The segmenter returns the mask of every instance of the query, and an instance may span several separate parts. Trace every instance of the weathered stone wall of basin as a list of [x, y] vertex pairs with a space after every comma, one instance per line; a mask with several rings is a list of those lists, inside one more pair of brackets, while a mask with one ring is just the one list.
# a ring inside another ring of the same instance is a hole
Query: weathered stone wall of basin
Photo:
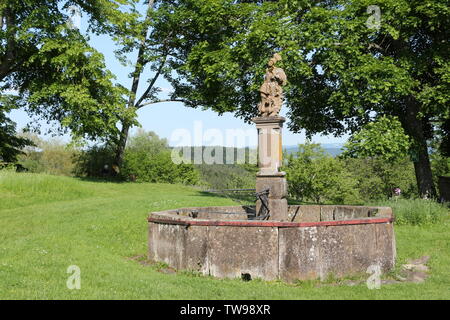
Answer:
[[324, 278], [331, 274], [338, 277], [364, 273], [370, 265], [380, 265], [384, 271], [390, 270], [395, 264], [396, 252], [392, 210], [388, 208], [373, 207], [329, 206], [289, 206], [290, 222], [265, 221], [249, 220], [250, 210], [243, 207], [224, 207], [190, 208], [154, 213], [149, 217], [149, 259], [166, 263], [175, 269], [199, 271], [204, 274], [222, 278], [240, 278], [244, 273], [254, 279], [274, 280], [279, 279], [290, 282], [297, 280]]

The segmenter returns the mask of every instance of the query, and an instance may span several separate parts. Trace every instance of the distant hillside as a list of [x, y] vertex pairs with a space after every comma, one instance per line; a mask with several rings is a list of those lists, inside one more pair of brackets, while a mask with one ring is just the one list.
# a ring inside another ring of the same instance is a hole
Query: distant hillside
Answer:
[[[246, 159], [245, 163], [248, 163], [250, 158], [252, 159], [256, 159], [256, 148], [234, 148], [218, 146], [218, 150], [222, 149], [223, 155], [223, 164], [237, 164], [232, 159], [232, 163], [228, 163], [227, 158], [227, 154], [232, 156], [230, 157], [235, 160], [239, 159], [240, 155], [244, 155], [245, 159]], [[181, 150], [190, 150], [190, 158], [188, 153], [183, 155], [194, 163], [195, 156], [200, 154], [199, 158], [201, 162], [203, 159], [202, 155], [205, 152], [210, 156], [214, 158], [215, 156], [215, 151], [212, 151], [211, 147], [177, 147]], [[344, 144], [321, 144], [322, 148], [329, 154], [334, 157], [335, 157], [343, 153], [343, 148]], [[298, 146], [291, 146], [293, 145], [282, 148], [289, 153], [294, 153], [298, 151]], [[208, 150], [204, 149], [208, 148]]]
[[[321, 146], [325, 151], [326, 152], [332, 156], [335, 157], [343, 153], [343, 148], [344, 144], [322, 144]], [[298, 152], [298, 146], [288, 146], [284, 148], [289, 154]]]

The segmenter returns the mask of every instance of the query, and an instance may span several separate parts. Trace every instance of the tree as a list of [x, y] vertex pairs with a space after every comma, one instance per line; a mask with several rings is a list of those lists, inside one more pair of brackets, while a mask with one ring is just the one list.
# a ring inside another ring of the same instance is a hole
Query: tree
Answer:
[[152, 131], [148, 132], [140, 128], [137, 133], [129, 139], [129, 141], [127, 144], [127, 151], [137, 151], [145, 153], [148, 155], [154, 155], [162, 152], [163, 151], [169, 151], [169, 147], [167, 139], [161, 139], [157, 134]]
[[417, 185], [415, 176], [413, 163], [407, 158], [398, 158], [391, 162], [381, 158], [349, 158], [347, 159], [340, 159], [350, 173], [357, 181], [357, 187], [364, 200], [369, 201], [385, 199], [392, 197], [394, 189], [399, 188], [403, 197], [408, 198], [414, 198], [417, 194]]
[[127, 23], [133, 19], [134, 15], [120, 10], [120, 5], [135, 0], [121, 0], [117, 1], [97, 0], [90, 1], [72, 0], [63, 1], [35, 0], [20, 1], [5, 0], [0, 3], [0, 91], [2, 98], [0, 110], [22, 108], [31, 116], [59, 124], [59, 131], [70, 131], [74, 135], [93, 139], [117, 134], [116, 122], [120, 119], [128, 116], [123, 107], [123, 94], [127, 92], [122, 88], [113, 84], [113, 75], [106, 70], [102, 55], [88, 44], [88, 38], [80, 34], [79, 30], [69, 27], [68, 16], [65, 12], [71, 5], [78, 5], [84, 14], [88, 15], [89, 31], [96, 33], [116, 34], [116, 26]]
[[[138, 14], [139, 10], [133, 5], [133, 11], [142, 19], [136, 19], [133, 24], [124, 24], [118, 28], [120, 31], [115, 38], [117, 46], [116, 55], [119, 61], [126, 65], [130, 63], [127, 58], [128, 54], [135, 52], [137, 53], [135, 61], [132, 64], [134, 69], [130, 76], [132, 81], [126, 105], [127, 115], [135, 115], [132, 117], [127, 117], [120, 119], [120, 133], [117, 138], [111, 139], [115, 146], [115, 162], [121, 168], [124, 156], [130, 129], [137, 124], [136, 117], [137, 111], [145, 107], [154, 105], [163, 102], [175, 101], [176, 102], [183, 102], [183, 99], [170, 98], [168, 99], [161, 97], [161, 88], [157, 87], [157, 82], [161, 77], [170, 78], [171, 70], [167, 63], [168, 58], [171, 53], [171, 48], [169, 44], [174, 42], [177, 38], [178, 34], [169, 30], [172, 25], [167, 25], [157, 18], [161, 16], [161, 9], [164, 13], [164, 1], [156, 0], [145, 0], [142, 4], [144, 15]], [[138, 97], [138, 92], [141, 87], [145, 79], [146, 83], [142, 94]], [[146, 69], [153, 71], [148, 76], [146, 80]], [[160, 23], [156, 29], [155, 25], [156, 23]]]
[[27, 147], [23, 150], [23, 154], [19, 156], [18, 163], [29, 172], [34, 173], [43, 173], [47, 174], [72, 176], [74, 173], [75, 165], [74, 160], [78, 155], [80, 151], [73, 145], [65, 143], [56, 137], [48, 140], [42, 140], [37, 135], [26, 133], [27, 134], [22, 133], [21, 136], [24, 136], [31, 140], [35, 145], [35, 147]]
[[299, 145], [299, 151], [295, 154], [289, 154], [287, 167], [283, 168], [287, 173], [290, 196], [302, 201], [311, 201], [318, 203], [353, 204], [361, 202], [361, 200], [357, 186], [357, 182], [346, 169], [344, 165], [338, 160], [326, 154], [319, 144], [313, 144], [309, 142], [303, 145]]
[[193, 185], [199, 182], [199, 176], [198, 172], [192, 164], [175, 164], [171, 158], [171, 153], [166, 139], [161, 139], [153, 132], [146, 132], [142, 130], [135, 135], [131, 137], [124, 154], [124, 159], [122, 169], [120, 174], [123, 179], [141, 182], [164, 183], [180, 183]]
[[[450, 54], [448, 40], [449, 8], [446, 0], [380, 0], [375, 8], [369, 0], [338, 0], [313, 2], [304, 0], [254, 1], [218, 0], [167, 0], [161, 6], [154, 27], [159, 38], [163, 39], [173, 32], [178, 37], [170, 43], [171, 53], [167, 60], [168, 65], [175, 71], [170, 79], [175, 90], [171, 98], [185, 100], [188, 106], [210, 108], [220, 113], [234, 112], [248, 121], [257, 113], [258, 89], [263, 80], [265, 65], [274, 52], [279, 52], [284, 59], [282, 65], [290, 79], [286, 90], [286, 105], [289, 109], [290, 129], [297, 133], [305, 128], [309, 136], [316, 133], [340, 135], [345, 133], [358, 131], [361, 126], [383, 115], [398, 117], [407, 135], [412, 139], [415, 170], [421, 196], [435, 195], [427, 144], [439, 126], [450, 118], [449, 110]], [[381, 13], [381, 21], [377, 20], [377, 13]]]
[[394, 188], [400, 188], [404, 196], [411, 196], [411, 190], [417, 190], [417, 185], [410, 175], [413, 174], [410, 149], [412, 145], [411, 140], [405, 133], [401, 124], [396, 117], [391, 117], [383, 116], [376, 120], [365, 125], [357, 132], [352, 135], [344, 147], [345, 149], [341, 156], [343, 158], [347, 158], [346, 165], [348, 169], [354, 176], [358, 178], [358, 187], [365, 196], [371, 199], [374, 199], [391, 196]]
[[364, 158], [377, 158], [388, 161], [395, 161], [409, 156], [411, 144], [410, 138], [405, 134], [400, 122], [396, 118], [383, 117], [362, 127], [362, 129], [353, 135], [344, 146], [345, 149], [342, 155], [343, 157]]

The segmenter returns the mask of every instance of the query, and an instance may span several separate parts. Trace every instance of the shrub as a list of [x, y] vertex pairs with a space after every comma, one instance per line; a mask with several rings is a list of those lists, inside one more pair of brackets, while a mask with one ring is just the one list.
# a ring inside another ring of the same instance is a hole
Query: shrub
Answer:
[[[114, 148], [109, 145], [95, 145], [87, 149], [82, 151], [78, 154], [74, 160], [75, 162], [75, 167], [74, 171], [77, 176], [98, 177], [102, 177], [109, 176], [111, 172], [111, 169], [114, 163]], [[105, 166], [108, 166], [109, 170], [105, 171]]]
[[400, 188], [404, 195], [411, 196], [416, 195], [418, 190], [413, 164], [409, 159], [412, 155], [412, 143], [410, 138], [406, 135], [398, 118], [387, 116], [382, 116], [373, 122], [371, 122], [362, 127], [360, 131], [353, 134], [345, 145], [341, 158], [357, 158], [353, 161], [347, 159], [347, 167], [358, 180], [358, 185], [365, 198], [373, 199], [391, 197], [393, 188]]
[[408, 159], [400, 159], [388, 161], [378, 158], [368, 158], [364, 159], [346, 159], [340, 160], [344, 162], [347, 169], [358, 182], [357, 187], [361, 195], [366, 201], [373, 200], [387, 199], [392, 196], [392, 192], [394, 188], [400, 188], [404, 197], [414, 197], [417, 193], [417, 185], [413, 163]]
[[187, 164], [174, 164], [171, 158], [171, 152], [165, 151], [152, 155], [142, 151], [135, 151], [127, 150], [125, 154], [124, 161], [120, 175], [124, 180], [141, 182], [162, 183], [179, 183], [191, 185], [197, 184], [199, 180], [199, 176], [193, 165]]
[[306, 144], [299, 146], [299, 151], [295, 154], [287, 155], [287, 164], [284, 169], [287, 173], [287, 177], [289, 185], [289, 195], [297, 200], [304, 201], [312, 201], [316, 203], [353, 204], [358, 204], [362, 202], [357, 187], [357, 180], [353, 178], [340, 160], [327, 155], [320, 145], [307, 142]]
[[172, 160], [170, 151], [167, 140], [159, 138], [154, 132], [147, 132], [143, 130], [139, 130], [136, 135], [132, 136], [129, 140], [124, 156], [124, 161], [121, 169], [120, 176], [123, 180], [132, 181], [158, 183], [180, 183], [190, 185], [198, 184], [199, 176], [193, 165], [185, 164], [175, 164]]
[[0, 162], [0, 169], [1, 173], [5, 174], [6, 173], [14, 173], [18, 171], [17, 165], [13, 163]]
[[36, 137], [31, 137], [36, 146], [26, 148], [23, 154], [19, 156], [19, 164], [25, 168], [29, 173], [42, 173], [56, 175], [73, 176], [75, 167], [74, 158], [79, 152], [76, 148], [57, 139], [53, 139], [46, 141], [44, 141]]
[[439, 176], [445, 176], [450, 177], [450, 157], [446, 157], [442, 155], [438, 152], [433, 152], [430, 157], [431, 159], [433, 173], [433, 177], [435, 181], [436, 186], [438, 181]]
[[229, 189], [248, 189], [255, 188], [256, 182], [256, 167], [249, 165], [221, 165], [219, 164], [209, 165], [204, 164], [196, 166], [200, 172], [202, 181], [210, 188], [218, 190]]
[[[192, 165], [182, 164], [178, 165], [173, 163], [167, 141], [166, 139], [160, 139], [155, 133], [139, 130], [136, 135], [130, 137], [127, 146], [125, 150], [123, 163], [118, 174], [118, 178], [125, 181], [149, 182], [154, 183], [180, 183], [192, 185], [197, 183], [199, 179], [198, 173]], [[77, 160], [77, 174], [92, 177], [103, 177], [111, 175], [115, 162], [115, 148], [110, 145], [102, 145], [98, 146], [94, 146], [87, 150], [83, 151]], [[106, 165], [109, 170], [104, 170]]]
[[142, 152], [148, 155], [153, 156], [158, 154], [169, 149], [169, 147], [167, 139], [163, 139], [159, 138], [157, 134], [153, 132], [148, 132], [140, 128], [137, 133], [133, 136], [131, 136], [127, 144], [126, 150], [130, 152]]

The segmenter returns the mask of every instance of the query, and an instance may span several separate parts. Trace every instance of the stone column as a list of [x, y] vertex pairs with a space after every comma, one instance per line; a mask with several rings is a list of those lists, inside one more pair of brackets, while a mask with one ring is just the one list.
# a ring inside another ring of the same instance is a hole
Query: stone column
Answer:
[[[256, 191], [259, 192], [269, 189], [269, 200], [270, 220], [284, 221], [288, 221], [287, 187], [287, 183], [284, 172], [280, 172], [279, 169], [282, 165], [283, 158], [282, 155], [282, 130], [285, 118], [277, 116], [273, 117], [260, 117], [252, 119], [256, 124], [258, 132], [258, 140], [259, 170], [256, 181]], [[258, 200], [256, 206], [257, 213], [259, 213], [262, 205], [260, 200]]]

